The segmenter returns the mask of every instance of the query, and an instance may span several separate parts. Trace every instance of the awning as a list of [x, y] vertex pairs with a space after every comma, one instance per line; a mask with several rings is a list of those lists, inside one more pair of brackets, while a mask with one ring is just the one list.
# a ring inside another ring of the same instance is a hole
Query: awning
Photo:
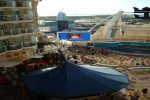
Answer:
[[118, 91], [123, 88], [127, 86], [129, 84], [128, 77], [121, 73], [115, 70], [108, 67], [99, 67], [89, 66], [87, 67], [74, 64], [70, 62], [65, 62], [53, 69], [45, 70], [46, 71], [42, 70], [35, 71], [25, 76], [25, 84], [27, 88], [28, 91], [32, 93], [47, 97], [51, 97], [64, 98], [64, 99], [69, 98], [75, 98], [87, 96], [96, 95], [103, 93], [109, 93]]
[[20, 57], [16, 57], [8, 60], [0, 63], [0, 67], [12, 67], [19, 64], [24, 61], [31, 58], [30, 56], [18, 56]]

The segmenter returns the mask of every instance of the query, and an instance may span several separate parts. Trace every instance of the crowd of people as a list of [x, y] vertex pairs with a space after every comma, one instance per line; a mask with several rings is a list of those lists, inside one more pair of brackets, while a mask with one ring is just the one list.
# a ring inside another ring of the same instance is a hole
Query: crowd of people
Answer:
[[73, 52], [73, 54], [75, 54], [81, 57], [81, 59], [83, 62], [92, 61], [90, 60], [95, 61], [92, 63], [96, 63], [94, 62], [104, 64], [119, 65], [126, 65], [130, 67], [133, 66], [149, 66], [150, 68], [150, 57], [146, 56], [140, 56], [130, 55], [118, 54], [110, 52], [107, 51], [107, 49], [99, 48], [93, 48], [75, 45], [71, 47], [69, 47], [69, 52]]
[[56, 66], [61, 64], [62, 62], [63, 61], [61, 56], [58, 52], [54, 51], [53, 52], [49, 52], [42, 55], [45, 56], [43, 58], [44, 62], [45, 60], [49, 66]]
[[61, 57], [59, 52], [57, 51], [52, 51], [50, 52], [44, 53], [42, 56], [40, 55], [34, 58], [33, 58], [26, 60], [19, 64], [15, 66], [11, 67], [0, 67], [0, 85], [4, 85], [11, 84], [17, 80], [18, 78], [22, 78], [22, 76], [23, 76], [30, 73], [35, 71], [37, 70], [44, 69], [50, 67], [56, 67], [62, 63], [63, 62], [62, 57]]

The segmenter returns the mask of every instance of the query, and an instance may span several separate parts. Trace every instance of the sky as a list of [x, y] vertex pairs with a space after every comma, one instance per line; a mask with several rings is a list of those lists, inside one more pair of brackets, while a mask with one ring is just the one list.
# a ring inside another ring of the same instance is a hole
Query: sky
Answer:
[[64, 13], [68, 16], [88, 15], [95, 15], [110, 14], [114, 14], [121, 10], [125, 12], [134, 12], [133, 7], [138, 7], [140, 9], [147, 6], [148, 7], [150, 7], [150, 0], [42, 0], [38, 5], [38, 15], [41, 16], [58, 16], [56, 15], [61, 11], [66, 12]]

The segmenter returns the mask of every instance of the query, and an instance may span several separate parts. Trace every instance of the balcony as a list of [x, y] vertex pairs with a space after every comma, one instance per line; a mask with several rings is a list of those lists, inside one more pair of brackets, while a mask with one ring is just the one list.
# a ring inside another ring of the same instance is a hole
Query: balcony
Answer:
[[21, 20], [27, 20], [27, 15], [18, 15], [18, 19]]
[[0, 15], [0, 20], [1, 22], [10, 21], [18, 21], [18, 16], [16, 15]]
[[16, 50], [21, 49], [23, 47], [22, 43], [18, 44], [15, 44], [7, 45], [7, 51]]
[[30, 10], [30, 13], [28, 13], [27, 18], [29, 20], [33, 20], [33, 14]]
[[2, 46], [1, 48], [0, 46], [0, 53], [3, 53], [7, 51], [7, 47], [6, 46]]
[[16, 7], [25, 7], [32, 8], [32, 6], [31, 1], [33, 0], [16, 0]]
[[16, 7], [25, 7], [25, 5], [21, 2], [17, 2], [16, 5]]
[[4, 36], [4, 34], [3, 30], [0, 30], [0, 37]]
[[38, 45], [37, 44], [37, 42], [24, 42], [23, 45], [25, 47], [29, 47]]
[[28, 0], [21, 0], [23, 1], [19, 0], [17, 1], [15, 0], [0, 0], [0, 7], [5, 7], [3, 8], [10, 7], [15, 7], [13, 8], [18, 7], [23, 7], [32, 8], [31, 4], [31, 0], [30, 1]]
[[6, 0], [0, 0], [0, 7], [5, 7], [3, 8], [10, 7], [15, 7], [15, 2], [17, 1], [13, 0], [8, 0], [10, 1]]
[[12, 30], [10, 29], [8, 30], [4, 30], [4, 36], [7, 36], [12, 35]]
[[0, 7], [8, 7], [8, 5], [7, 1], [0, 1]]
[[12, 35], [17, 35], [21, 34], [21, 31], [18, 27], [18, 29], [12, 29]]
[[28, 33], [33, 33], [34, 31], [34, 27], [28, 27]]
[[34, 32], [34, 28], [32, 27], [23, 27], [25, 28], [20, 28], [21, 32], [21, 34], [28, 33], [33, 33]]
[[32, 27], [26, 27], [22, 28], [12, 29], [0, 30], [0, 37], [5, 36], [16, 35], [18, 35], [23, 34], [21, 35], [25, 34], [32, 33], [34, 32], [34, 28]]
[[16, 29], [10, 29], [4, 30], [4, 32], [3, 36], [16, 35], [17, 35], [21, 34], [21, 30], [18, 28]]
[[20, 15], [0, 15], [0, 22], [14, 21], [21, 21], [28, 20], [32, 20], [34, 19], [30, 17], [32, 16], [28, 16], [24, 14]]
[[21, 34], [28, 33], [28, 29], [26, 28], [20, 28], [21, 32]]

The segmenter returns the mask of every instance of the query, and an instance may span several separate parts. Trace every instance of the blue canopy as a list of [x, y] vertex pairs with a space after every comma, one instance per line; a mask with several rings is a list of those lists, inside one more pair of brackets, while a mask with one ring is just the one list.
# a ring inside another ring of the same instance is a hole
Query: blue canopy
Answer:
[[121, 73], [113, 69], [105, 67], [98, 67], [88, 66], [90, 67], [84, 66], [80, 66], [67, 61], [64, 62], [64, 63], [57, 67], [56, 68], [46, 69], [34, 72], [25, 76], [25, 84], [28, 91], [31, 92], [36, 93], [36, 94], [48, 97], [68, 98], [73, 98], [86, 96], [97, 95], [101, 93], [105, 93], [114, 92], [119, 90], [125, 87], [129, 84], [128, 77]]

